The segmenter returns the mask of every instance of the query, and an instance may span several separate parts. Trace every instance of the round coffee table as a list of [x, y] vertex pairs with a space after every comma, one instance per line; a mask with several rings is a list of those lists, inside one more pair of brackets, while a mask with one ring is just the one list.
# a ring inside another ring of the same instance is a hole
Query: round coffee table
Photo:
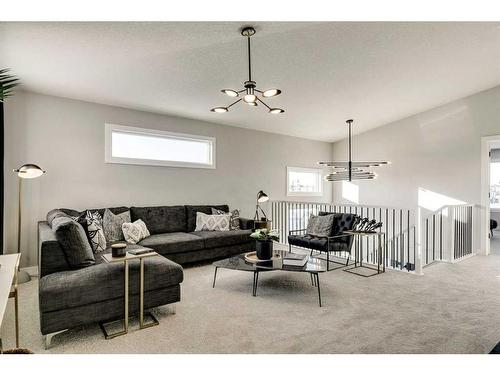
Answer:
[[245, 253], [241, 254], [214, 262], [213, 265], [215, 267], [213, 283], [213, 288], [215, 287], [217, 272], [219, 268], [250, 272], [253, 272], [253, 285], [252, 294], [255, 298], [257, 294], [258, 276], [260, 272], [278, 271], [295, 272], [309, 273], [311, 278], [311, 282], [313, 286], [317, 287], [318, 293], [319, 306], [322, 306], [321, 294], [319, 277], [319, 273], [326, 272], [327, 270], [327, 264], [326, 260], [314, 257], [309, 257], [307, 263], [302, 267], [291, 266], [283, 265], [283, 258], [289, 251], [275, 250], [274, 253], [280, 256], [268, 261], [250, 262], [245, 259]]

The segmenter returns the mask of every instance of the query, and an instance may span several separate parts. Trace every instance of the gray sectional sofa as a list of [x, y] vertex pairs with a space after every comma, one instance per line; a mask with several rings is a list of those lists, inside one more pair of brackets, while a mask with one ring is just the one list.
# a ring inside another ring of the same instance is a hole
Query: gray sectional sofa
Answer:
[[[163, 256], [145, 259], [145, 309], [180, 301], [180, 285], [183, 280], [183, 270], [179, 264], [204, 261], [255, 250], [255, 242], [249, 236], [253, 228], [253, 220], [240, 219], [240, 230], [225, 232], [195, 232], [196, 212], [211, 214], [212, 207], [228, 212], [229, 208], [225, 205], [140, 207], [116, 207], [110, 209], [115, 215], [130, 209], [132, 222], [140, 218], [145, 222], [151, 235], [138, 244], [153, 249]], [[62, 248], [48, 222], [44, 221], [38, 223], [39, 263], [39, 295], [40, 325], [42, 334], [46, 335], [85, 324], [108, 321], [123, 317], [123, 263], [104, 263], [99, 253], [95, 255], [95, 265], [77, 269], [70, 267]], [[132, 315], [138, 311], [139, 300], [139, 262], [131, 261], [129, 267], [129, 310]], [[60, 209], [70, 216], [78, 216], [80, 212], [69, 209]], [[97, 209], [102, 215], [105, 209]]]

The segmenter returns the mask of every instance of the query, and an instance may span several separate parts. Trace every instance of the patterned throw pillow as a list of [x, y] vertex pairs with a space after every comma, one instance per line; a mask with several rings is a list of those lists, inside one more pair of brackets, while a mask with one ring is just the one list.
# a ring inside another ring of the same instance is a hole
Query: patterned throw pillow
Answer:
[[92, 248], [95, 253], [103, 251], [106, 249], [106, 238], [104, 234], [103, 226], [102, 222], [102, 218], [98, 211], [91, 212], [87, 210], [86, 213], [87, 227], [87, 231]]
[[106, 208], [103, 217], [103, 227], [106, 240], [109, 242], [123, 241], [124, 237], [122, 229], [122, 223], [131, 223], [131, 218], [130, 211], [126, 211], [117, 215], [113, 214], [110, 210]]
[[231, 215], [226, 213], [227, 214], [215, 215], [208, 215], [201, 212], [197, 212], [196, 221], [196, 226], [195, 231], [230, 231], [230, 223]]
[[150, 236], [150, 233], [145, 223], [140, 219], [139, 219], [132, 223], [123, 223], [122, 228], [123, 234], [126, 241], [131, 244], [135, 244], [145, 238]]
[[[230, 223], [230, 230], [239, 230], [240, 228], [240, 224], [239, 219], [240, 217], [239, 210], [236, 209], [229, 212], [230, 216], [231, 214]], [[222, 210], [213, 207], [211, 208], [213, 216], [214, 215], [221, 215], [228, 214], [228, 213]]]
[[318, 220], [318, 216], [311, 214], [309, 219], [308, 222], [306, 230], [306, 235], [314, 235]]
[[314, 236], [321, 236], [325, 237], [330, 236], [334, 219], [334, 215], [330, 215], [320, 216], [311, 215], [309, 219], [308, 225], [306, 230], [306, 234]]

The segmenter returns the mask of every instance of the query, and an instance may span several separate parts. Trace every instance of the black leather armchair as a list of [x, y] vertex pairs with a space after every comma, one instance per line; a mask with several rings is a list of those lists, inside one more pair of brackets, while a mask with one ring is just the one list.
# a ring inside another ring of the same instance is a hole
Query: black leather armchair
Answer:
[[329, 269], [330, 262], [337, 263], [337, 262], [330, 261], [330, 252], [346, 252], [349, 254], [347, 259], [346, 266], [348, 265], [354, 236], [343, 232], [345, 231], [354, 229], [356, 214], [319, 212], [320, 216], [335, 214], [331, 231], [329, 236], [314, 236], [306, 234], [305, 235], [306, 229], [290, 230], [288, 238], [290, 252], [292, 245], [310, 249], [312, 254], [314, 250], [326, 253], [327, 259], [328, 271]]
[[491, 237], [493, 237], [493, 230], [497, 228], [498, 224], [496, 220], [490, 219], [490, 229]]

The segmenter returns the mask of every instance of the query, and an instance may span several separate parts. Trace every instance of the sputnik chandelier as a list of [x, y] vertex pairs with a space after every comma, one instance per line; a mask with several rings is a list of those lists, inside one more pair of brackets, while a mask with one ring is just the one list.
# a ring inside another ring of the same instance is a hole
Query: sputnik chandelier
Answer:
[[241, 35], [247, 38], [248, 52], [248, 80], [244, 82], [242, 90], [238, 91], [230, 89], [224, 89], [220, 91], [230, 97], [239, 97], [240, 94], [244, 95], [226, 107], [221, 106], [212, 108], [211, 111], [217, 113], [225, 113], [229, 111], [229, 108], [242, 101], [251, 106], [258, 106], [259, 103], [265, 106], [270, 114], [279, 114], [284, 113], [284, 110], [280, 108], [274, 108], [269, 106], [261, 99], [256, 95], [259, 94], [264, 98], [270, 98], [280, 94], [281, 90], [275, 88], [262, 91], [257, 88], [256, 82], [252, 80], [251, 59], [251, 38], [256, 32], [253, 27], [246, 27], [241, 30]]
[[333, 168], [333, 172], [325, 176], [325, 180], [330, 181], [341, 181], [364, 180], [370, 180], [375, 178], [378, 176], [373, 172], [362, 169], [365, 168], [376, 167], [389, 164], [389, 161], [372, 161], [352, 162], [352, 148], [351, 129], [353, 121], [354, 120], [350, 119], [345, 122], [348, 124], [348, 161], [338, 161], [320, 162], [317, 164]]

